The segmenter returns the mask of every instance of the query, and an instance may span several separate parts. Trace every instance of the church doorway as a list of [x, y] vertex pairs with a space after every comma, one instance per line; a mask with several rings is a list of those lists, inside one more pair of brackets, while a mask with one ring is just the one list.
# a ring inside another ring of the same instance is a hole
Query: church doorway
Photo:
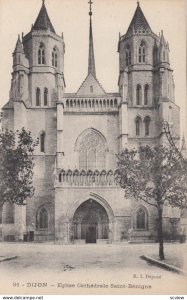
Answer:
[[96, 226], [95, 226], [91, 225], [93, 226], [88, 226], [87, 230], [86, 231], [86, 243], [96, 243]]
[[109, 220], [108, 215], [104, 207], [96, 201], [91, 199], [86, 201], [79, 206], [75, 212], [73, 219], [73, 237], [75, 241], [79, 241], [87, 243], [97, 243], [101, 241], [106, 240], [106, 242], [109, 238]]

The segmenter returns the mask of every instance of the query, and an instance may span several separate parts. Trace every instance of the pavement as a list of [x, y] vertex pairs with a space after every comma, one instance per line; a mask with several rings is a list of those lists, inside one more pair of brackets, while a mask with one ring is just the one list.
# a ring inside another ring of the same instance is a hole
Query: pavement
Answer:
[[[24, 294], [36, 292], [38, 294], [52, 293], [61, 294], [72, 293], [81, 294], [96, 293], [137, 294], [186, 294], [187, 290], [186, 286], [186, 277], [158, 267], [144, 260], [140, 259], [140, 256], [145, 255], [149, 257], [155, 256], [158, 251], [158, 244], [121, 244], [99, 245], [94, 244], [78, 245], [63, 245], [24, 243], [0, 243], [1, 258], [6, 257], [10, 259], [0, 263], [1, 276], [0, 287], [1, 294], [12, 291], [13, 294], [20, 292]], [[185, 260], [187, 244], [165, 244], [165, 255], [181, 263], [185, 269], [186, 264]], [[87, 286], [85, 285], [92, 285], [93, 287]]]

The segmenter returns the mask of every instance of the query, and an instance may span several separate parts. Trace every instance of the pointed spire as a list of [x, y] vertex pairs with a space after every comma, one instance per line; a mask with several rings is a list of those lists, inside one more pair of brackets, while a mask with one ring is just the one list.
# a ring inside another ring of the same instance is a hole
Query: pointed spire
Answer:
[[42, 0], [42, 6], [39, 13], [34, 25], [32, 28], [32, 30], [45, 30], [49, 29], [53, 32], [55, 33], [54, 27], [53, 26], [49, 18], [45, 5], [45, 0]]
[[15, 53], [24, 53], [23, 48], [23, 47], [22, 43], [20, 39], [20, 35], [18, 35], [18, 37], [16, 45], [14, 52]]
[[89, 47], [88, 64], [88, 74], [92, 73], [91, 74], [95, 77], [96, 77], [95, 65], [94, 52], [93, 40], [92, 27], [92, 6], [93, 2], [90, 0], [88, 1], [90, 2], [88, 2], [90, 6], [89, 14], [90, 18], [89, 35]]
[[140, 6], [139, 1], [137, 1], [137, 7], [131, 22], [127, 31], [127, 33], [132, 33], [138, 31], [138, 30], [151, 32], [151, 29], [146, 19]]
[[166, 46], [166, 42], [163, 34], [163, 30], [161, 30], [160, 44], [160, 46]]

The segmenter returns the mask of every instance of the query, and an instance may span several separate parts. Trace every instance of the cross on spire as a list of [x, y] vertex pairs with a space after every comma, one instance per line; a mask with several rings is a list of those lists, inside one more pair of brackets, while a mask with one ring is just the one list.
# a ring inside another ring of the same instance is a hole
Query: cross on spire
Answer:
[[45, 5], [45, 0], [42, 0], [42, 4]]
[[89, 47], [88, 64], [88, 74], [90, 74], [91, 73], [95, 78], [96, 74], [95, 67], [94, 50], [93, 42], [92, 25], [92, 17], [91, 19], [92, 13], [92, 4], [93, 4], [92, 0], [88, 0], [90, 1], [88, 3], [90, 7], [89, 8], [90, 23], [89, 30]]
[[90, 5], [89, 10], [89, 14], [91, 18], [92, 15], [92, 6], [93, 2], [90, 0], [89, 0], [88, 4]]

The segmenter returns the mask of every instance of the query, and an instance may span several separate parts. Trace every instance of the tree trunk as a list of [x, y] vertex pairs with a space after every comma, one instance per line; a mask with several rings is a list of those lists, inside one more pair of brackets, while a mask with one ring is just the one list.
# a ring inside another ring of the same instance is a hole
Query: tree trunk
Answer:
[[159, 206], [158, 209], [158, 233], [159, 249], [159, 256], [160, 260], [165, 260], [164, 252], [163, 239], [162, 221], [162, 218], [163, 208]]

